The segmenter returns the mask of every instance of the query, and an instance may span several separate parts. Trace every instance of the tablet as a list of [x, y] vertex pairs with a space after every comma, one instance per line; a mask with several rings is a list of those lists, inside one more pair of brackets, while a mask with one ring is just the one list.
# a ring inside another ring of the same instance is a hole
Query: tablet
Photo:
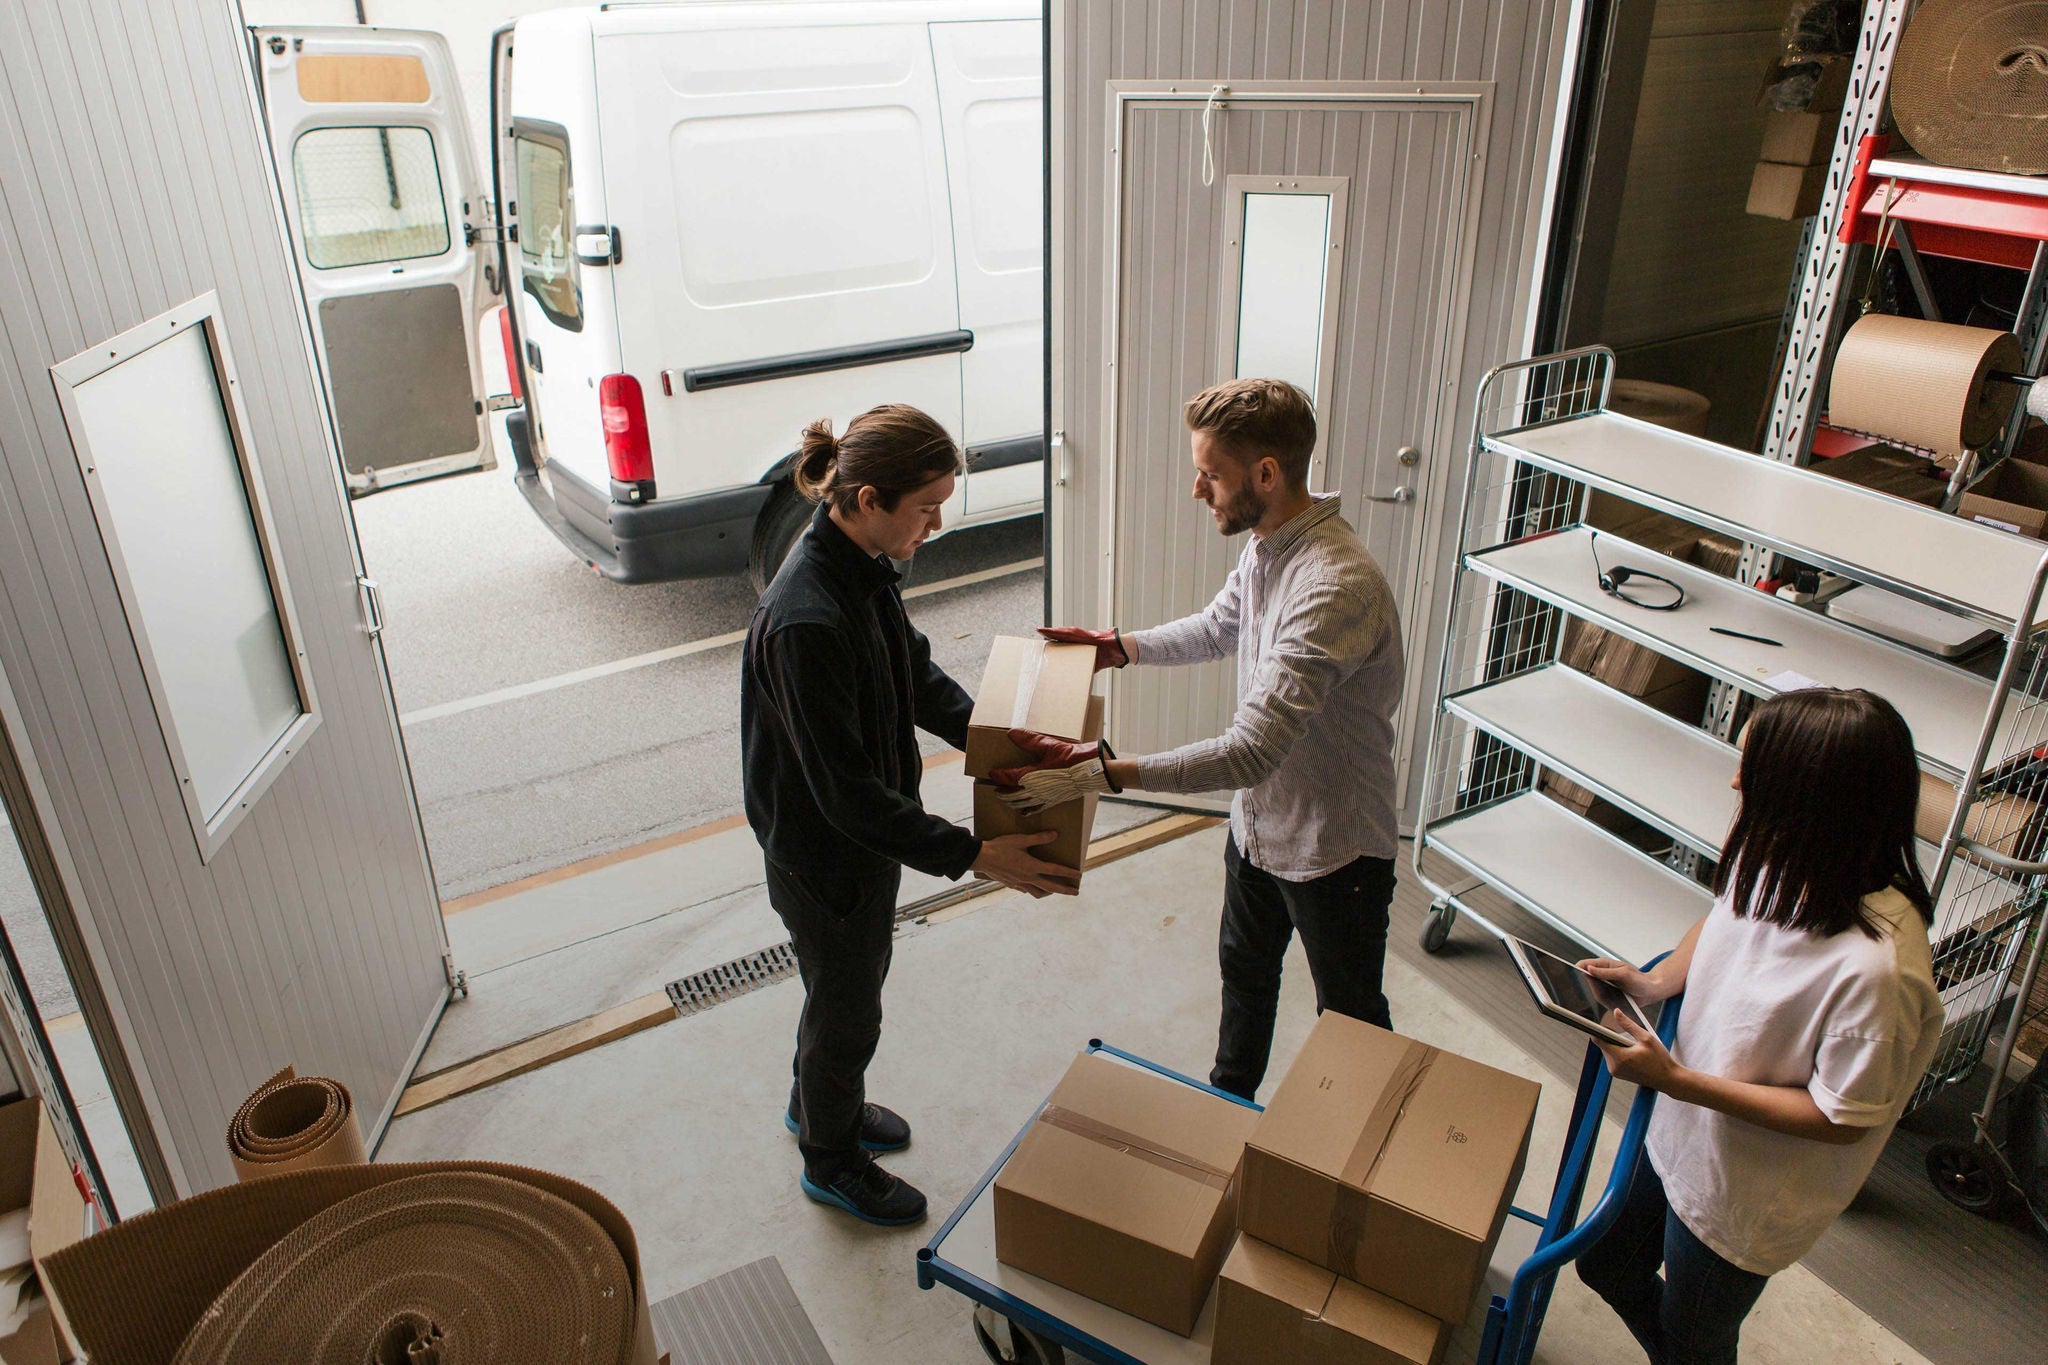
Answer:
[[1611, 1010], [1621, 1010], [1645, 1029], [1655, 1031], [1638, 1003], [1614, 986], [1581, 970], [1573, 963], [1525, 941], [1510, 937], [1502, 940], [1540, 1010], [1601, 1040], [1627, 1046], [1636, 1040], [1602, 1023]]

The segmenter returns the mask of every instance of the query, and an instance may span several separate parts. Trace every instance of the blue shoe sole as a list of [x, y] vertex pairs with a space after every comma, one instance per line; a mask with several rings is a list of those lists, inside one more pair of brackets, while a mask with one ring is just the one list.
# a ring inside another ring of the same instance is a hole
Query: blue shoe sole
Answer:
[[905, 1218], [885, 1219], [861, 1211], [828, 1189], [817, 1185], [805, 1175], [800, 1175], [799, 1181], [802, 1191], [813, 1201], [845, 1212], [865, 1222], [880, 1226], [905, 1226], [923, 1221], [927, 1211], [921, 1210], [916, 1214]]
[[[909, 1144], [909, 1140], [893, 1144], [883, 1144], [862, 1139], [859, 1146], [870, 1153], [883, 1154], [905, 1150]], [[784, 1126], [791, 1135], [800, 1135], [800, 1128], [795, 1118], [785, 1111]]]

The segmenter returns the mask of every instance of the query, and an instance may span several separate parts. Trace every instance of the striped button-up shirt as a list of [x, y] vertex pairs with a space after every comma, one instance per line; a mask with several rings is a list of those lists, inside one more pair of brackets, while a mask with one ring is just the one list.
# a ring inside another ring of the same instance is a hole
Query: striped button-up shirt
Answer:
[[1236, 656], [1238, 706], [1225, 734], [1135, 760], [1146, 790], [1178, 792], [1233, 790], [1232, 831], [1242, 856], [1274, 876], [1301, 882], [1334, 872], [1362, 856], [1394, 858], [1398, 847], [1394, 714], [1401, 698], [1404, 662], [1397, 604], [1381, 570], [1341, 515], [1337, 496], [1326, 496], [1269, 536], [1252, 535], [1220, 592], [1204, 611], [1161, 626], [1129, 633], [1140, 665], [1178, 665]]

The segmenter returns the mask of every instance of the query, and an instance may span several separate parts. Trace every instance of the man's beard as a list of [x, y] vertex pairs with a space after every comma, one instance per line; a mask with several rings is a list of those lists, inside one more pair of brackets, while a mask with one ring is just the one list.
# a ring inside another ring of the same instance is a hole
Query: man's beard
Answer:
[[1268, 503], [1264, 498], [1249, 488], [1242, 488], [1219, 508], [1221, 515], [1221, 534], [1232, 536], [1254, 528], [1264, 517], [1268, 509]]

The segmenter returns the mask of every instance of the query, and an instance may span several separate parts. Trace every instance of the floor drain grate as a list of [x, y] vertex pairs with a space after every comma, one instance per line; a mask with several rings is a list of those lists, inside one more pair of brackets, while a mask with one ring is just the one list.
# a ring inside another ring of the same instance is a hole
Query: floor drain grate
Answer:
[[786, 942], [692, 974], [667, 985], [666, 992], [679, 1015], [687, 1016], [704, 1011], [715, 1005], [789, 978], [797, 973], [798, 968], [793, 946]]

